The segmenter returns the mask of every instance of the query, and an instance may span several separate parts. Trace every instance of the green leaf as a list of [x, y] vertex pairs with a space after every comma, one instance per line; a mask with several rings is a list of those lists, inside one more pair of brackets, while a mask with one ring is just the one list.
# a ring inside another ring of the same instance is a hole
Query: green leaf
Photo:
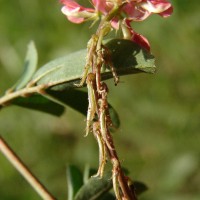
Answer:
[[46, 90], [46, 93], [48, 94], [47, 99], [49, 95], [52, 99], [52, 100], [54, 99], [61, 103], [61, 104], [69, 106], [74, 109], [78, 111], [84, 115], [88, 114], [87, 113], [88, 105], [88, 97], [87, 93], [82, 91], [73, 89], [68, 89], [70, 90], [62, 91]]
[[80, 189], [83, 184], [83, 176], [80, 170], [76, 167], [72, 165], [69, 165], [67, 168], [67, 177], [68, 193], [68, 200], [73, 200], [75, 195], [79, 189]]
[[61, 116], [63, 113], [65, 109], [63, 106], [53, 102], [44, 97], [40, 95], [32, 95], [32, 96], [25, 98], [20, 97], [13, 100], [12, 103], [14, 105], [16, 105], [22, 107], [36, 110], [40, 111], [57, 116]]
[[[88, 95], [86, 92], [74, 89], [69, 89], [65, 91], [58, 91], [50, 90], [50, 89], [45, 91], [46, 95], [44, 94], [43, 96], [38, 94], [35, 94], [31, 96], [27, 97], [19, 97], [13, 100], [12, 103], [14, 105], [20, 106], [22, 107], [40, 111], [48, 113], [56, 116], [60, 116], [62, 115], [64, 111], [66, 106], [70, 106], [72, 108], [76, 110], [84, 115], [87, 115], [88, 103]], [[109, 109], [113, 123], [113, 130], [119, 128], [120, 124], [119, 116], [118, 115], [114, 108], [109, 104]]]
[[75, 200], [93, 200], [101, 197], [111, 189], [112, 187], [111, 173], [109, 171], [108, 173], [104, 173], [104, 176], [102, 178], [96, 177], [91, 177], [86, 184], [82, 186], [78, 192], [75, 197]]
[[[59, 89], [55, 89], [57, 90], [65, 88], [74, 88], [74, 82], [79, 81], [81, 76], [83, 72], [85, 61], [86, 54], [86, 50], [80, 50], [80, 51], [73, 53], [70, 54], [64, 57], [59, 58], [48, 63], [39, 69], [35, 74], [32, 80], [34, 82], [38, 85], [46, 84], [52, 86], [60, 85], [62, 86], [64, 83], [64, 87], [57, 87]], [[67, 84], [65, 87], [65, 83]]]
[[142, 72], [150, 73], [154, 73], [155, 71], [155, 60], [153, 55], [145, 49], [142, 48], [142, 47], [135, 43], [129, 40], [119, 39], [113, 39], [108, 41], [105, 45], [111, 52], [111, 58], [112, 62], [116, 69], [120, 76], [121, 75], [132, 74]]
[[[45, 103], [44, 98], [40, 97], [40, 101], [35, 96], [30, 99], [25, 99], [19, 98], [13, 102], [17, 105], [23, 106], [25, 107], [40, 110], [54, 114], [59, 115], [63, 112], [64, 108], [60, 106], [59, 107], [57, 112], [55, 108], [56, 103], [63, 106], [68, 105], [77, 110], [85, 115], [87, 112], [88, 105], [88, 101], [87, 94], [76, 90], [68, 90], [76, 87], [73, 83], [79, 83], [82, 74], [84, 69], [85, 60], [86, 54], [86, 50], [82, 50], [68, 55], [65, 57], [57, 59], [47, 64], [41, 68], [33, 75], [34, 69], [35, 71], [37, 60], [37, 55], [36, 50], [33, 43], [29, 44], [28, 52], [26, 58], [26, 64], [25, 71], [22, 77], [18, 83], [15, 87], [16, 90], [21, 88], [25, 86], [29, 81], [29, 79], [33, 76], [32, 81], [39, 85], [43, 84], [50, 87], [49, 88], [45, 97], [50, 100], [46, 100], [46, 106]], [[116, 69], [118, 75], [135, 74], [135, 73], [144, 72], [153, 73], [155, 72], [154, 57], [150, 53], [143, 49], [138, 45], [128, 40], [114, 39], [109, 41], [104, 44], [111, 52], [111, 59]], [[113, 123], [114, 128], [119, 128], [119, 118], [115, 110], [110, 106], [110, 110], [111, 116]], [[104, 80], [112, 77], [112, 73], [107, 68], [106, 71], [102, 73], [102, 79]], [[48, 112], [48, 104], [52, 105]], [[51, 101], [55, 101], [53, 104]]]
[[37, 52], [35, 45], [33, 41], [32, 41], [28, 44], [28, 48], [24, 64], [24, 70], [21, 77], [13, 87], [12, 89], [14, 90], [18, 90], [21, 89], [27, 85], [27, 84], [31, 79], [36, 70], [37, 66], [38, 57]]
[[134, 185], [132, 186], [137, 196], [138, 196], [148, 190], [148, 187], [143, 183], [139, 181], [134, 181]]
[[83, 172], [83, 181], [85, 185], [91, 177], [92, 176], [97, 173], [97, 169], [93, 168], [90, 168], [89, 165], [86, 165]]
[[116, 198], [113, 194], [109, 193], [106, 193], [106, 194], [96, 200], [116, 200]]
[[[93, 176], [94, 172], [95, 174], [97, 170], [91, 169], [88, 167], [86, 167], [85, 172], [86, 176], [84, 184], [78, 191], [76, 194], [74, 199], [77, 200], [100, 200], [115, 199], [113, 195], [114, 194], [109, 193], [109, 191], [112, 187], [112, 174], [111, 170], [104, 172], [104, 174], [102, 178], [96, 177], [92, 177], [89, 179], [87, 178], [91, 171]], [[137, 194], [135, 195], [139, 195], [146, 191], [148, 189], [146, 185], [143, 183], [138, 181], [134, 181], [134, 184], [130, 185], [131, 189]]]
[[114, 132], [114, 130], [119, 128], [120, 126], [120, 121], [119, 116], [116, 110], [109, 104], [109, 111], [112, 122], [112, 124], [111, 131]]
[[[87, 115], [88, 105], [88, 96], [87, 92], [75, 89], [69, 89], [65, 91], [64, 91], [46, 90], [46, 93], [52, 98], [56, 100], [62, 104], [65, 105], [69, 106], [78, 111], [84, 115]], [[118, 115], [114, 108], [109, 104], [110, 117], [111, 117], [113, 124], [112, 130], [119, 128], [120, 124], [119, 116]], [[49, 97], [47, 96], [46, 96], [47, 98]]]
[[[59, 58], [48, 63], [39, 69], [35, 74], [32, 81], [39, 85], [42, 84], [47, 85], [53, 87], [50, 89], [59, 90], [63, 90], [63, 88], [72, 88], [76, 87], [73, 83], [79, 83], [80, 79], [82, 76], [84, 69], [86, 54], [86, 50], [81, 50], [74, 53], [69, 54], [65, 57]], [[117, 39], [113, 39], [108, 42], [104, 44], [111, 52], [111, 60], [115, 67], [116, 71], [119, 76], [138, 73], [142, 72], [151, 73], [155, 73], [155, 57], [135, 43], [129, 40]], [[112, 74], [108, 68], [106, 71], [102, 73], [102, 79], [104, 80], [112, 78]]]

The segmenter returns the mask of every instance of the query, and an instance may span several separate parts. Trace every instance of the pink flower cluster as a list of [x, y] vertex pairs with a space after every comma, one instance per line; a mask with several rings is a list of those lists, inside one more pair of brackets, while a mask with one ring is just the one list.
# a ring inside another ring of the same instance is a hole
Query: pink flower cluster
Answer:
[[118, 29], [123, 26], [124, 31], [126, 28], [126, 35], [129, 35], [129, 39], [130, 39], [149, 50], [150, 50], [149, 44], [146, 38], [135, 32], [132, 28], [130, 24], [133, 21], [142, 21], [149, 17], [152, 14], [156, 13], [163, 17], [167, 17], [171, 15], [173, 11], [173, 8], [171, 4], [168, 0], [92, 0], [93, 8], [86, 8], [80, 5], [74, 0], [60, 0], [63, 5], [64, 5], [61, 10], [63, 14], [67, 16], [68, 20], [74, 23], [81, 23], [88, 20], [97, 20], [100, 15], [106, 16], [115, 9], [119, 9], [119, 11], [111, 20], [111, 24], [114, 29]]

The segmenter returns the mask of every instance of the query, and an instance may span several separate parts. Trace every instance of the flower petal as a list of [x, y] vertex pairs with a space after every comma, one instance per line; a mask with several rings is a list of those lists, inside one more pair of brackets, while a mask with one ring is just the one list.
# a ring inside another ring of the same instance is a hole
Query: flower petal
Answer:
[[80, 5], [76, 2], [73, 0], [61, 0], [61, 3], [64, 4], [64, 5], [61, 10], [63, 14], [67, 16], [68, 20], [74, 23], [81, 23], [85, 21], [85, 19], [87, 19], [93, 17], [94, 15], [95, 10], [91, 8], [86, 8]]
[[147, 10], [146, 10], [139, 6], [137, 6], [135, 2], [130, 2], [132, 3], [125, 4], [123, 8], [123, 10], [126, 14], [128, 19], [136, 21], [142, 21], [146, 19], [151, 13]]
[[165, 18], [170, 16], [173, 12], [173, 7], [172, 6], [163, 12], [159, 14], [161, 16]]
[[82, 17], [76, 17], [72, 15], [76, 15], [80, 9], [79, 8], [71, 10], [67, 9], [67, 8], [65, 5], [63, 8], [62, 6], [61, 12], [65, 15], [67, 16], [68, 20], [74, 23], [78, 23], [77, 24], [84, 22], [84, 18]]
[[124, 22], [129, 32], [130, 36], [130, 40], [131, 40], [147, 50], [148, 51], [150, 52], [150, 45], [148, 41], [145, 37], [140, 34], [136, 33], [131, 26], [131, 24], [130, 24], [132, 20], [127, 19], [125, 20], [124, 21]]
[[145, 2], [141, 3], [141, 7], [146, 10], [152, 13], [161, 13], [167, 10], [171, 7], [172, 7], [171, 4], [172, 3], [170, 3], [166, 0], [148, 0]]
[[119, 22], [118, 17], [117, 19], [116, 17], [111, 20], [111, 25], [114, 29], [119, 30]]
[[136, 43], [147, 50], [148, 51], [150, 52], [150, 45], [147, 39], [148, 38], [146, 38], [142, 35], [135, 32], [133, 32], [132, 41]]
[[152, 13], [156, 13], [163, 17], [167, 17], [171, 15], [173, 11], [173, 9], [171, 3], [166, 0], [135, 0], [131, 1], [131, 0], [127, 3], [126, 3], [122, 9], [125, 13], [126, 14], [128, 19], [136, 21], [142, 21], [149, 17]]
[[106, 6], [106, 0], [92, 0], [93, 4], [97, 11], [101, 11], [102, 13], [106, 13], [107, 12], [106, 9], [107, 4]]

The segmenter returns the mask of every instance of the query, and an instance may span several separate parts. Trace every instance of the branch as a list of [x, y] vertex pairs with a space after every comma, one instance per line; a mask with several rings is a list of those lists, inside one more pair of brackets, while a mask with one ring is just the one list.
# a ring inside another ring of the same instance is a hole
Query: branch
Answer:
[[0, 98], [0, 106], [5, 106], [12, 100], [18, 97], [24, 96], [23, 97], [30, 95], [29, 94], [35, 93], [38, 92], [36, 93], [41, 93], [42, 89], [46, 88], [43, 86], [45, 85], [37, 85], [39, 86], [29, 87], [23, 88], [23, 89], [12, 92], [7, 92], [4, 96]]
[[10, 162], [21, 174], [24, 177], [40, 196], [42, 199], [47, 200], [56, 200], [47, 190], [42, 184], [30, 171], [20, 159], [8, 145], [2, 137], [0, 135], [0, 150], [4, 155]]

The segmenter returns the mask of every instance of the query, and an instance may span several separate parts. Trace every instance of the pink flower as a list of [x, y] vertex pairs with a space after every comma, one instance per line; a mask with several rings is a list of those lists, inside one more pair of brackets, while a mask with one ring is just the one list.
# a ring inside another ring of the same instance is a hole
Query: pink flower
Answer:
[[[80, 5], [76, 2], [73, 0], [60, 0], [60, 2], [64, 5], [61, 10], [63, 14], [67, 16], [68, 20], [74, 23], [81, 23], [88, 20], [97, 20], [99, 16], [99, 14], [106, 15], [112, 10], [115, 5], [121, 5], [121, 0], [116, 1], [102, 0], [92, 0], [92, 3], [94, 8], [86, 8]], [[112, 21], [111, 19], [111, 24], [116, 30], [118, 27], [118, 20], [115, 18], [114, 17]]]
[[171, 15], [173, 11], [173, 10], [172, 6], [170, 2], [166, 0], [129, 0], [129, 2], [128, 3], [124, 5], [123, 10], [126, 14], [128, 19], [135, 21], [142, 21], [144, 20], [152, 14], [156, 13], [163, 17], [167, 17]]
[[129, 0], [127, 4], [124, 5], [122, 9], [127, 16], [124, 20], [122, 26], [122, 30], [125, 38], [129, 39], [138, 44], [142, 47], [149, 51], [150, 51], [150, 45], [147, 39], [143, 36], [137, 33], [132, 29], [131, 24], [132, 21], [142, 21], [144, 20], [152, 14], [156, 13], [163, 17], [167, 17], [171, 15], [173, 11], [172, 5], [166, 0]]
[[[60, 0], [61, 3], [64, 4], [64, 5], [61, 10], [63, 14], [67, 16], [68, 20], [74, 23], [81, 23], [88, 20], [97, 20], [98, 18], [99, 13], [103, 14], [104, 15], [108, 14], [113, 8], [116, 3], [119, 4], [121, 4], [121, 0], [117, 0], [119, 1], [117, 2], [112, 3], [112, 1], [104, 0], [92, 0], [92, 5], [93, 3], [94, 8], [86, 8], [80, 5], [76, 2], [73, 0]], [[117, 18], [114, 17], [111, 21], [111, 26], [112, 24], [113, 28], [118, 29], [119, 26]]]
[[74, 23], [81, 23], [88, 20], [97, 20], [101, 14], [105, 16], [110, 14], [109, 13], [115, 9], [119, 9], [110, 21], [112, 27], [117, 30], [121, 28], [124, 35], [124, 38], [129, 39], [137, 43], [141, 46], [150, 51], [150, 46], [148, 40], [143, 36], [135, 32], [132, 28], [130, 24], [133, 21], [142, 21], [149, 17], [152, 14], [158, 14], [163, 17], [167, 17], [172, 14], [173, 10], [171, 3], [167, 0], [109, 0], [92, 0], [93, 8], [86, 8], [80, 5], [74, 0], [60, 0], [63, 5], [61, 11], [67, 16], [68, 20]]
[[[126, 13], [128, 19], [131, 20], [136, 21], [140, 21], [144, 20], [149, 16], [154, 13], [156, 13], [162, 16], [162, 17], [166, 17], [170, 16], [173, 11], [171, 4], [171, 3], [166, 0], [127, 0], [126, 2], [121, 0], [92, 0], [92, 3], [94, 8], [86, 8], [80, 5], [76, 2], [73, 0], [60, 0], [62, 4], [65, 4], [62, 8], [62, 12], [66, 15], [69, 20], [70, 21], [74, 23], [81, 23], [87, 20], [91, 20], [91, 19], [95, 20], [97, 19], [99, 14], [106, 15], [113, 9], [117, 7], [121, 7], [119, 11], [114, 18], [113, 28], [117, 29], [118, 25], [115, 23], [120, 20], [119, 19], [123, 18], [122, 13]], [[112, 19], [111, 22], [112, 24]]]
[[76, 2], [73, 0], [60, 0], [61, 3], [64, 4], [64, 5], [61, 10], [63, 14], [67, 16], [68, 20], [74, 23], [81, 23], [88, 19], [91, 19], [96, 17], [96, 14], [95, 9], [90, 8], [86, 8], [80, 5]]

